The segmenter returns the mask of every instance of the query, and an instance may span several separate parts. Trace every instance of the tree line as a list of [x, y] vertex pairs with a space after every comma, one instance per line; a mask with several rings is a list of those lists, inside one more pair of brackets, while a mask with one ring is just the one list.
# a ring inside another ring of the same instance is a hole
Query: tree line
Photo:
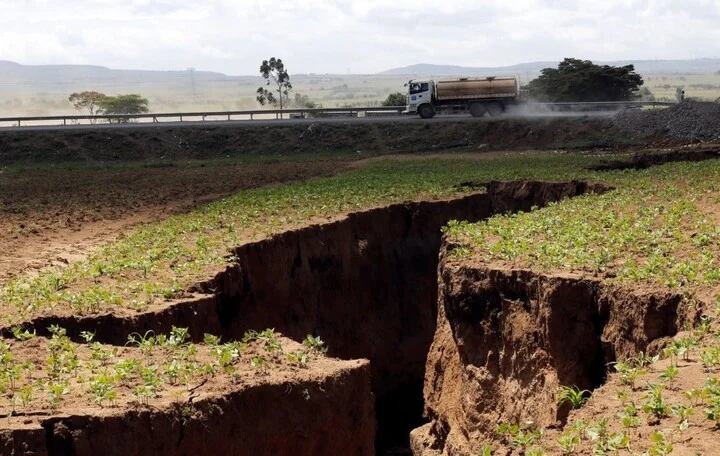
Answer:
[[101, 114], [110, 115], [136, 114], [140, 114], [149, 112], [149, 100], [137, 94], [124, 94], [113, 96], [109, 96], [96, 91], [84, 91], [74, 93], [69, 96], [68, 101], [78, 110], [86, 110], [92, 116]]

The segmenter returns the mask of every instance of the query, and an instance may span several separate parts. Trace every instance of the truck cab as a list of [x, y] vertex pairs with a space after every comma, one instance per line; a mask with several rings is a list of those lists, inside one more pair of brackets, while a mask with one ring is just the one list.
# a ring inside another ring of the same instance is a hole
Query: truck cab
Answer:
[[434, 116], [433, 101], [433, 96], [435, 83], [431, 80], [419, 80], [421, 81], [410, 80], [406, 85], [408, 89], [407, 105], [404, 114], [421, 114], [422, 117], [423, 112], [418, 112], [419, 108], [422, 111], [427, 109], [420, 108], [423, 105], [427, 105], [432, 113], [429, 117]]

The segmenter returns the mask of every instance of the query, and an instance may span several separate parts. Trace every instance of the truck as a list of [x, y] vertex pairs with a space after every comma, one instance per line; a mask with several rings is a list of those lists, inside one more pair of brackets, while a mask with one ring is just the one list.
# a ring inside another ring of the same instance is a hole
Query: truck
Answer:
[[404, 114], [416, 114], [425, 119], [434, 117], [439, 111], [468, 111], [474, 117], [481, 117], [487, 114], [494, 116], [500, 115], [510, 106], [519, 102], [520, 96], [520, 82], [518, 77], [498, 77], [492, 76], [481, 78], [465, 78], [442, 80], [410, 80], [406, 85], [408, 89], [407, 106]]

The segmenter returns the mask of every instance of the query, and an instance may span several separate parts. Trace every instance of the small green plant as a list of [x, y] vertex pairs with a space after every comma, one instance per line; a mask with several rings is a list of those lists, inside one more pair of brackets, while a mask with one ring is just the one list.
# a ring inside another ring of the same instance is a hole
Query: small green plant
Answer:
[[507, 441], [513, 448], [522, 448], [526, 449], [538, 441], [542, 435], [541, 430], [527, 427], [521, 427], [517, 424], [501, 423], [496, 427], [496, 433]]
[[665, 382], [670, 383], [678, 376], [679, 370], [676, 364], [672, 363], [661, 373], [660, 378]]
[[646, 373], [645, 369], [633, 366], [631, 363], [622, 361], [617, 362], [614, 366], [620, 377], [620, 380], [623, 385], [628, 385], [631, 389], [635, 390], [635, 384], [638, 377]]
[[671, 414], [679, 420], [678, 429], [682, 431], [689, 427], [689, 421], [690, 417], [694, 414], [695, 410], [693, 407], [690, 407], [683, 404], [677, 404], [670, 406]]
[[36, 332], [34, 329], [31, 331], [20, 326], [15, 326], [11, 328], [11, 332], [14, 338], [21, 341], [26, 341], [32, 339], [36, 336]]
[[558, 439], [558, 444], [561, 450], [563, 455], [571, 455], [575, 453], [581, 442], [581, 438], [579, 433], [573, 430], [569, 430], [562, 433]]
[[636, 406], [633, 402], [626, 403], [620, 416], [622, 425], [625, 427], [633, 428], [639, 426], [638, 410]]
[[115, 405], [118, 395], [116, 388], [117, 378], [108, 371], [103, 371], [90, 379], [89, 386], [89, 390], [93, 396], [94, 402], [102, 407], [105, 403]]
[[322, 339], [318, 336], [307, 335], [302, 344], [309, 349], [320, 353], [324, 353], [327, 351], [327, 347]]
[[566, 403], [570, 405], [572, 409], [577, 409], [583, 406], [588, 399], [590, 391], [586, 390], [582, 390], [577, 387], [561, 386], [558, 391], [557, 396], [557, 401], [558, 405], [562, 405]]
[[267, 362], [265, 358], [264, 357], [260, 355], [256, 355], [251, 358], [250, 363], [252, 367], [259, 370], [263, 370], [265, 367]]
[[46, 385], [46, 391], [48, 395], [48, 404], [51, 409], [56, 410], [59, 406], [61, 402], [63, 397], [69, 393], [69, 386], [67, 381], [57, 381], [53, 382], [48, 382]]
[[480, 448], [477, 454], [477, 456], [492, 456], [493, 454], [493, 449], [491, 445], [487, 444], [483, 444]]
[[309, 361], [309, 356], [306, 352], [298, 350], [300, 351], [295, 351], [287, 354], [287, 357], [290, 363], [297, 365], [301, 367], [306, 367]]
[[655, 432], [650, 435], [651, 444], [647, 452], [648, 456], [666, 456], [671, 454], [673, 450], [672, 444], [670, 443], [662, 432]]
[[644, 412], [658, 419], [661, 419], [668, 416], [669, 409], [662, 396], [662, 385], [658, 384], [650, 384], [645, 395], [645, 401], [642, 408]]

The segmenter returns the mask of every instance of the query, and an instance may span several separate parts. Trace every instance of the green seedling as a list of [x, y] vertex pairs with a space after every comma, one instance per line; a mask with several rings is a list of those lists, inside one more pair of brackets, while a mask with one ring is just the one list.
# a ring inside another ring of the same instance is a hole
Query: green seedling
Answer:
[[320, 353], [324, 353], [327, 351], [327, 347], [322, 339], [318, 336], [307, 335], [302, 344], [309, 349]]
[[666, 403], [664, 402], [662, 394], [662, 385], [656, 384], [654, 385], [649, 385], [645, 397], [645, 401], [642, 408], [644, 412], [658, 419], [668, 416], [669, 409]]
[[557, 396], [557, 401], [558, 405], [562, 405], [566, 403], [570, 405], [572, 409], [577, 409], [583, 406], [588, 399], [590, 391], [586, 390], [582, 390], [577, 387], [561, 386], [558, 391]]

